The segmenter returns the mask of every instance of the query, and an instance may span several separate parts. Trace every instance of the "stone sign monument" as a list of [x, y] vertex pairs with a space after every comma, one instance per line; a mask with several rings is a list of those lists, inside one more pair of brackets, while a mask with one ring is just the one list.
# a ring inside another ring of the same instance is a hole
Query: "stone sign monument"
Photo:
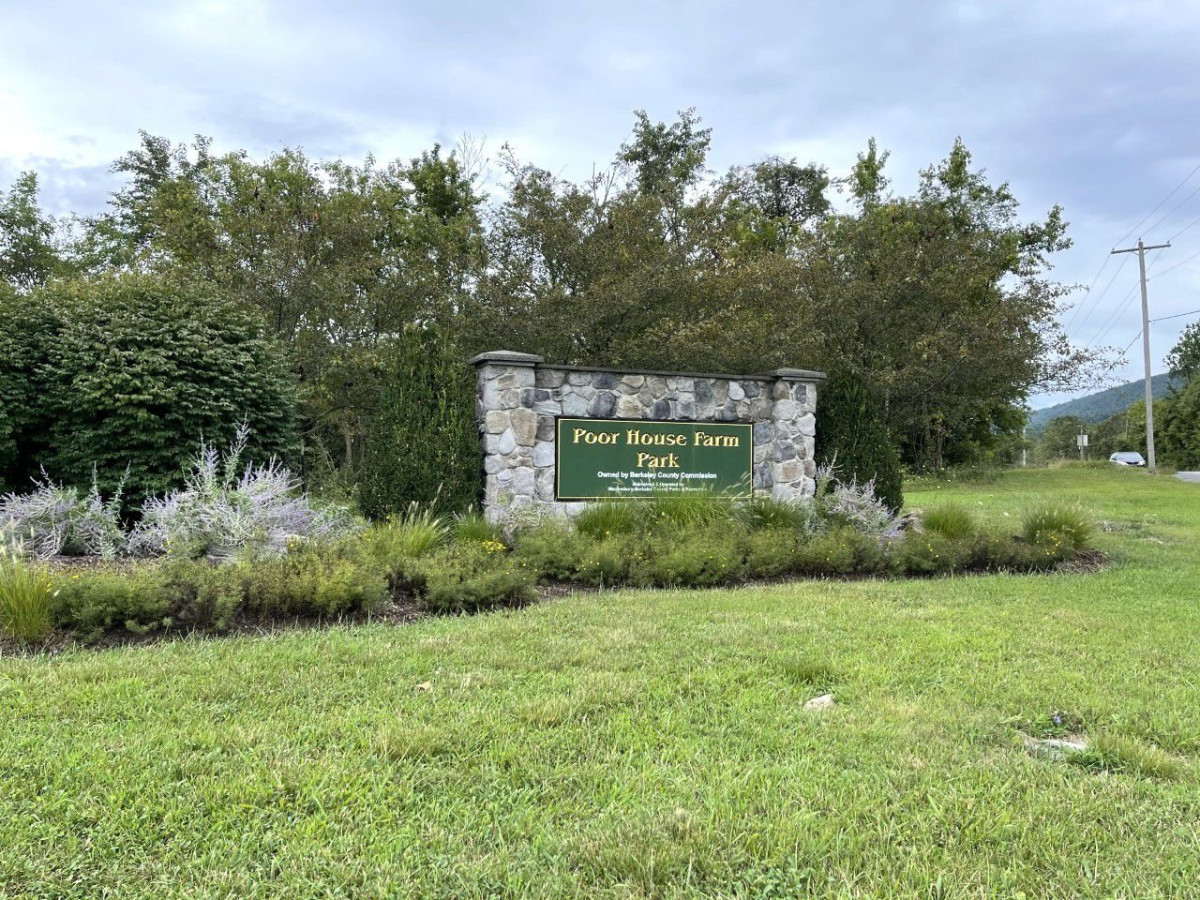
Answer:
[[571, 513], [593, 500], [639, 498], [662, 492], [712, 491], [742, 495], [763, 494], [786, 500], [811, 495], [815, 489], [814, 472], [816, 388], [824, 373], [798, 369], [779, 369], [760, 375], [739, 376], [651, 371], [620, 371], [590, 367], [546, 365], [540, 356], [497, 350], [471, 359], [476, 370], [477, 408], [484, 453], [486, 516], [495, 521], [517, 508], [533, 506]]

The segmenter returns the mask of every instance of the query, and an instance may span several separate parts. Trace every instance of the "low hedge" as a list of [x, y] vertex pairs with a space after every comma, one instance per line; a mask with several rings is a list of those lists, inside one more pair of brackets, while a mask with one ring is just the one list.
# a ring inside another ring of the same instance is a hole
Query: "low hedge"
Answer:
[[56, 576], [53, 624], [86, 640], [119, 630], [141, 634], [159, 631], [225, 632], [241, 623], [300, 618], [323, 619], [371, 614], [400, 599], [432, 613], [467, 612], [529, 603], [538, 584], [570, 584], [597, 587], [712, 587], [788, 577], [917, 577], [973, 572], [1038, 572], [1052, 569], [1090, 547], [1091, 525], [1077, 509], [1059, 506], [1031, 510], [1020, 521], [1020, 534], [992, 530], [963, 508], [938, 508], [903, 530], [898, 519], [882, 530], [877, 519], [846, 517], [843, 507], [825, 517], [764, 500], [742, 505], [674, 502], [599, 506], [575, 522], [553, 517], [506, 533], [473, 518], [449, 524], [418, 510], [354, 536], [327, 542], [295, 542], [278, 557], [243, 557], [224, 562], [170, 559], [119, 570], [98, 569]]

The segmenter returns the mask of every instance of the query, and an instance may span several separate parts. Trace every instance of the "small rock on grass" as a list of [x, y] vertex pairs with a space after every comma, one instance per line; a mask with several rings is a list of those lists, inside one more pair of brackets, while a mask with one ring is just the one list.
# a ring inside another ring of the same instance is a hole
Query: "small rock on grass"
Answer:
[[1062, 739], [1038, 739], [1026, 737], [1025, 742], [1026, 747], [1034, 754], [1047, 757], [1052, 760], [1061, 761], [1070, 753], [1086, 750], [1087, 744], [1081, 739], [1074, 740]]
[[805, 703], [804, 710], [822, 710], [832, 708], [835, 704], [834, 698], [833, 694], [826, 694], [811, 699]]

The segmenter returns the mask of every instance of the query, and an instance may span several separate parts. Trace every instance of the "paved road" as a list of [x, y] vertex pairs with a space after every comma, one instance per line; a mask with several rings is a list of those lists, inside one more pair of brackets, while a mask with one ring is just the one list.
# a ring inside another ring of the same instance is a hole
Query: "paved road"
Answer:
[[1200, 472], [1177, 472], [1175, 477], [1187, 482], [1200, 483]]

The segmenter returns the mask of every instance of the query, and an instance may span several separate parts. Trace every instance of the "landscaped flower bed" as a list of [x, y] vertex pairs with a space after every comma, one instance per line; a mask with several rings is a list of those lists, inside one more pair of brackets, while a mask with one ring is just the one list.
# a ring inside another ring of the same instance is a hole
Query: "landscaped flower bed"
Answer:
[[[930, 509], [921, 517], [897, 517], [875, 498], [870, 485], [845, 484], [823, 471], [816, 498], [800, 503], [694, 494], [598, 503], [574, 518], [516, 518], [504, 529], [473, 514], [447, 519], [414, 507], [405, 516], [368, 526], [310, 507], [282, 468], [236, 470], [206, 450], [185, 490], [148, 502], [137, 524], [123, 529], [112, 503], [72, 496], [47, 482], [36, 495], [6, 498], [0, 510], [10, 546], [0, 571], [0, 630], [25, 643], [40, 643], [53, 631], [88, 640], [124, 633], [223, 632], [249, 623], [375, 615], [399, 603], [430, 612], [461, 612], [528, 603], [540, 586], [717, 587], [764, 579], [865, 576], [897, 577], [976, 572], [1026, 572], [1050, 570], [1088, 550], [1092, 527], [1078, 510], [1061, 506], [1032, 509], [1021, 519], [1019, 533], [980, 520], [965, 506]], [[105, 561], [100, 565], [51, 569], [34, 557], [67, 549]]]

